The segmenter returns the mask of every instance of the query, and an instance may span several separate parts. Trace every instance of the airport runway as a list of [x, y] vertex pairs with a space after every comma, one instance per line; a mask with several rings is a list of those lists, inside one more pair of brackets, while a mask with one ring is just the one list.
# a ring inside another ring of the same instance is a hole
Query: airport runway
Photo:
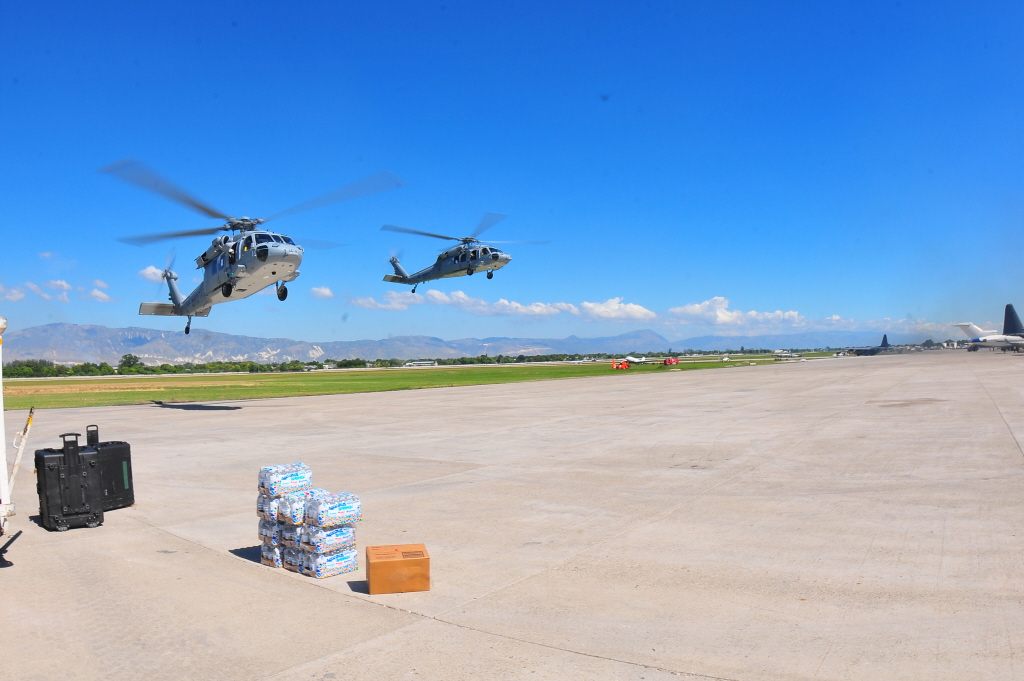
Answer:
[[[947, 351], [664, 374], [185, 406], [142, 406], [43, 411], [38, 416], [30, 447], [58, 446], [57, 434], [97, 422], [105, 439], [126, 439], [133, 445], [137, 507], [109, 513], [102, 529], [48, 533], [28, 519], [38, 511], [31, 462], [16, 485], [14, 531], [24, 531], [5, 553], [12, 566], [0, 570], [0, 678], [13, 680], [186, 679], [679, 679], [1016, 679], [1024, 675], [1024, 357]], [[370, 544], [425, 542], [433, 558], [432, 592], [368, 597], [361, 572], [318, 581], [258, 564], [255, 486], [259, 466], [298, 460], [312, 465], [316, 486], [362, 495], [365, 517], [358, 531], [360, 547]], [[6, 413], [8, 435], [22, 426], [24, 412]]]

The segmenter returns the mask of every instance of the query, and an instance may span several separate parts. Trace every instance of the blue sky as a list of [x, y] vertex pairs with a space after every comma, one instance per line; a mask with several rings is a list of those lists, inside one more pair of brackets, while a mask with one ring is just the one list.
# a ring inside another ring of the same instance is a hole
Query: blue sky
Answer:
[[[16, 329], [55, 321], [180, 329], [180, 320], [137, 316], [138, 302], [165, 296], [138, 273], [150, 265], [163, 266], [170, 245], [135, 247], [116, 242], [117, 236], [213, 226], [208, 219], [94, 171], [123, 157], [139, 158], [229, 215], [267, 215], [384, 168], [409, 182], [403, 189], [283, 219], [275, 227], [296, 237], [347, 242], [343, 250], [309, 251], [285, 304], [268, 295], [219, 306], [196, 326], [226, 332], [328, 341], [421, 333], [440, 337], [608, 335], [649, 327], [669, 338], [837, 328], [908, 331], [955, 337], [950, 321], [999, 322], [1005, 302], [1023, 303], [1019, 273], [1024, 253], [1024, 7], [1018, 3], [466, 3], [446, 1], [429, 3], [28, 3], [0, 8], [0, 120], [3, 124], [1, 312]], [[383, 223], [467, 235], [486, 210], [512, 216], [487, 233], [493, 239], [551, 239], [550, 246], [509, 246], [514, 261], [490, 281], [476, 275], [420, 287], [418, 296], [381, 280], [396, 250], [409, 270], [431, 263], [444, 242], [378, 231]], [[178, 275], [189, 285], [192, 259], [209, 244], [206, 236], [176, 242]]]

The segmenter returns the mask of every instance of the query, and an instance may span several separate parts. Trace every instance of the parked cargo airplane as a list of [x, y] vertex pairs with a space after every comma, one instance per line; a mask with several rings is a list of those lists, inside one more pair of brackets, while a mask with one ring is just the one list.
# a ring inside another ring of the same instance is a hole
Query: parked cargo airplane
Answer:
[[883, 334], [882, 342], [877, 346], [873, 346], [849, 348], [847, 350], [849, 353], [857, 356], [872, 356], [877, 354], [880, 352], [885, 352], [891, 349], [891, 347], [887, 340], [887, 334]]
[[980, 347], [997, 348], [1004, 350], [1020, 348], [1024, 347], [1024, 327], [1012, 304], [1007, 304], [1005, 308], [1002, 334], [986, 333], [978, 327], [969, 323], [955, 324], [966, 333], [968, 329], [982, 332], [978, 336], [971, 338], [971, 351], [976, 351]]

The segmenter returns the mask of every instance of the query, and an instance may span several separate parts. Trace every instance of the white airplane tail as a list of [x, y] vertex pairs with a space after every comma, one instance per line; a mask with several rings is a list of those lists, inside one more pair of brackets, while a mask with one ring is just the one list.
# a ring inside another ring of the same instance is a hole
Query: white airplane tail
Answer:
[[969, 339], [979, 338], [990, 335], [996, 335], [998, 332], [994, 330], [985, 330], [972, 323], [958, 323], [953, 325], [960, 329]]

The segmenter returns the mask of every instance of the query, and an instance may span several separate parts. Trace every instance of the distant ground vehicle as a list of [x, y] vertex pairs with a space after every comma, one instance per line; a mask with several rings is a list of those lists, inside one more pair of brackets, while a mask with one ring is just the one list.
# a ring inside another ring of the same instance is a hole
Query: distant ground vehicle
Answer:
[[628, 360], [624, 360], [620, 361], [612, 360], [612, 368], [618, 370], [627, 370], [630, 368], [630, 364]]
[[664, 365], [677, 365], [680, 363], [679, 362], [678, 358], [666, 358], [664, 361]]

